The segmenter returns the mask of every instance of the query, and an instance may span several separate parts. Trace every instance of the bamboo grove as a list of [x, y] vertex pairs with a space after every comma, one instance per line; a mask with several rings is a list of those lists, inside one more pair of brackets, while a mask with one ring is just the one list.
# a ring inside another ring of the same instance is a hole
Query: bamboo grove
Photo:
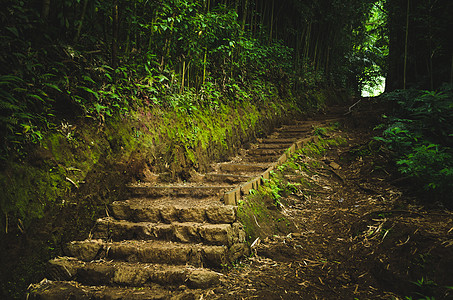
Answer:
[[0, 102], [1, 114], [0, 122], [1, 156], [4, 160], [19, 144], [40, 142], [43, 132], [54, 127], [60, 117], [69, 118], [87, 116], [102, 121], [117, 112], [124, 113], [130, 106], [147, 104], [167, 106], [181, 105], [181, 100], [173, 101], [172, 95], [182, 95], [186, 92], [207, 95], [202, 97], [201, 105], [211, 105], [213, 95], [220, 95], [225, 99], [235, 99], [244, 94], [244, 88], [271, 84], [277, 87], [282, 98], [307, 88], [313, 88], [321, 81], [332, 86], [359, 89], [356, 73], [364, 70], [356, 69], [352, 72], [347, 66], [354, 50], [354, 42], [363, 35], [360, 30], [351, 31], [366, 20], [373, 2], [354, 1], [292, 1], [237, 0], [233, 1], [195, 0], [124, 0], [94, 1], [8, 0], [0, 14], [1, 27], [0, 84], [2, 97]]
[[[11, 39], [6, 44], [7, 53], [18, 53], [17, 47], [25, 46], [15, 44], [15, 39], [32, 40], [27, 44], [39, 52], [40, 47], [59, 42], [71, 46], [82, 55], [89, 57], [99, 53], [109, 54], [109, 65], [114, 69], [139, 57], [145, 58], [144, 65], [150, 64], [154, 69], [175, 71], [178, 77], [180, 88], [184, 86], [200, 88], [210, 73], [214, 79], [221, 72], [230, 77], [243, 64], [255, 64], [257, 68], [266, 63], [259, 53], [251, 53], [250, 48], [258, 44], [265, 46], [262, 51], [278, 50], [289, 60], [282, 70], [302, 74], [312, 68], [325, 74], [339, 72], [345, 62], [345, 54], [352, 50], [354, 37], [350, 28], [357, 28], [366, 20], [372, 1], [298, 1], [252, 0], [216, 1], [212, 0], [130, 1], [119, 0], [105, 1], [52, 1], [48, 0], [9, 1], [6, 14], [2, 14], [3, 34]], [[16, 71], [18, 65], [23, 65], [21, 59], [14, 55], [12, 60], [6, 54], [1, 60], [6, 66], [5, 71]], [[282, 43], [287, 49], [278, 48]], [[284, 51], [293, 51], [291, 56]]]
[[[364, 85], [378, 76], [388, 76], [388, 90], [420, 85], [426, 88], [435, 88], [445, 81], [451, 81], [453, 68], [451, 38], [448, 31], [452, 22], [448, 16], [453, 11], [451, 1], [443, 0], [420, 1], [414, 0], [321, 0], [317, 1], [299, 0], [112, 0], [105, 1], [70, 0], [6, 0], [0, 13], [1, 79], [0, 121], [1, 157], [23, 141], [35, 142], [43, 138], [39, 128], [50, 128], [61, 113], [68, 117], [87, 115], [102, 120], [116, 112], [128, 110], [128, 106], [143, 102], [166, 106], [174, 105], [167, 97], [185, 92], [213, 94], [219, 93], [229, 99], [238, 95], [244, 87], [268, 83], [276, 85], [281, 96], [295, 95], [320, 84], [345, 89], [358, 95]], [[209, 104], [211, 97], [203, 97], [205, 104]]]

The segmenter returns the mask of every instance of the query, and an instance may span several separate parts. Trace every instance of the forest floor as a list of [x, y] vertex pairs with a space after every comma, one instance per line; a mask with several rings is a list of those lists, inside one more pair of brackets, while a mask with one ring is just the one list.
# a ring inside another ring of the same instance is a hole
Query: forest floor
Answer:
[[290, 196], [284, 209], [286, 216], [294, 222], [298, 229], [294, 233], [284, 236], [276, 236], [257, 241], [252, 249], [253, 254], [227, 271], [222, 287], [209, 291], [205, 298], [214, 299], [436, 299], [453, 299], [453, 213], [437, 203], [420, 204], [422, 199], [413, 194], [414, 186], [400, 175], [387, 155], [372, 142], [374, 124], [369, 123], [377, 118], [377, 110], [371, 109], [366, 112], [357, 112], [349, 118], [349, 125], [332, 134], [343, 136], [347, 141], [346, 145], [331, 148], [323, 157], [317, 158], [318, 164], [309, 164], [318, 167], [311, 179], [322, 190], [311, 191], [307, 190]]

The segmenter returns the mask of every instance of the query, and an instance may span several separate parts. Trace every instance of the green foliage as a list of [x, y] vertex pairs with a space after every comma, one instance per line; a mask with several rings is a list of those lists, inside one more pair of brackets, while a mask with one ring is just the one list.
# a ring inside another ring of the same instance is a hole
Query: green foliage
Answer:
[[[113, 25], [109, 17], [113, 9], [113, 2], [89, 2], [85, 8], [82, 2], [63, 1], [52, 7], [47, 20], [35, 12], [32, 1], [5, 1], [5, 11], [0, 14], [2, 29], [1, 48], [6, 49], [0, 56], [0, 61], [5, 64], [0, 74], [1, 143], [0, 156], [5, 159], [14, 152], [22, 156], [26, 155], [25, 143], [38, 144], [48, 132], [54, 130], [61, 121], [82, 117], [96, 119], [101, 125], [117, 114], [127, 116], [131, 108], [150, 105], [155, 105], [191, 113], [199, 106], [208, 106], [215, 110], [221, 101], [261, 101], [266, 98], [261, 92], [269, 89], [268, 82], [272, 82], [278, 92], [288, 94], [289, 81], [283, 78], [292, 71], [291, 49], [278, 42], [268, 43], [253, 37], [242, 28], [237, 12], [229, 6], [215, 4], [208, 10], [205, 3], [195, 1], [173, 0], [162, 3], [150, 1], [119, 2], [122, 13], [119, 20], [120, 25], [117, 59], [119, 63], [113, 70], [111, 63], [113, 53], [109, 54], [113, 41], [107, 26]], [[250, 98], [250, 93], [257, 95]], [[43, 34], [44, 38], [36, 39]]]
[[327, 135], [328, 129], [323, 127], [317, 127], [315, 128], [313, 133], [318, 136], [321, 137], [326, 137]]
[[21, 78], [11, 75], [0, 75], [0, 109], [1, 113], [0, 118], [0, 140], [2, 147], [0, 150], [0, 158], [5, 159], [7, 152], [17, 144], [38, 143], [42, 140], [43, 136], [42, 130], [51, 129], [54, 125], [50, 120], [53, 115], [47, 103], [53, 99], [48, 99], [48, 90], [57, 88], [51, 83], [42, 84], [42, 88], [32, 88], [30, 84], [26, 84]]
[[353, 34], [354, 40], [353, 53], [349, 58], [349, 67], [352, 72], [352, 76], [356, 77], [352, 80], [357, 82], [358, 91], [362, 91], [366, 87], [371, 90], [381, 83], [380, 78], [386, 74], [387, 68], [387, 59], [389, 51], [388, 47], [387, 22], [387, 13], [384, 8], [385, 1], [374, 1], [372, 8], [368, 12], [367, 19], [358, 27], [354, 29]]
[[438, 92], [412, 90], [396, 91], [385, 96], [390, 101], [396, 105], [395, 117], [389, 118], [389, 124], [383, 133], [383, 137], [376, 137], [375, 139], [385, 143], [387, 147], [395, 154], [398, 168], [400, 172], [419, 181], [426, 190], [436, 191], [438, 196], [448, 198], [453, 186], [453, 142], [452, 138], [453, 126], [453, 90], [447, 86], [443, 90]]
[[453, 187], [453, 163], [452, 165], [453, 156], [450, 149], [442, 148], [438, 145], [434, 144], [419, 144], [412, 148], [410, 153], [405, 155], [403, 158], [398, 160], [397, 164], [401, 173], [420, 179], [426, 182], [424, 187], [429, 190], [434, 190], [438, 189], [447, 194]]

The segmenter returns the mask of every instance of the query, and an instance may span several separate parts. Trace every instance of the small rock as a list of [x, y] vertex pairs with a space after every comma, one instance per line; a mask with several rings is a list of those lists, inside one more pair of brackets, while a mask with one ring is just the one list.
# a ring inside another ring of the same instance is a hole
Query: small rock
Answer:
[[203, 270], [193, 270], [188, 279], [188, 285], [193, 288], [205, 288], [216, 285], [220, 283], [219, 275], [216, 273], [211, 271]]
[[340, 169], [342, 167], [340, 165], [334, 162], [332, 162], [328, 165], [331, 167], [336, 170]]
[[227, 291], [223, 288], [216, 288], [215, 290], [214, 288], [214, 293], [217, 294], [225, 294], [226, 292]]

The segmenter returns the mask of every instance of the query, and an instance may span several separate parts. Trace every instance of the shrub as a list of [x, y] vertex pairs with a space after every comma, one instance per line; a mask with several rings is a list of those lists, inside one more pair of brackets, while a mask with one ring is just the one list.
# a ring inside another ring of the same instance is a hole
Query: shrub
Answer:
[[425, 190], [434, 192], [435, 198], [448, 199], [449, 194], [453, 189], [453, 102], [453, 90], [451, 86], [445, 86], [441, 91], [428, 91], [412, 90], [396, 91], [385, 95], [385, 98], [394, 104], [395, 110], [392, 117], [389, 117], [382, 137], [374, 138], [385, 143], [387, 147], [395, 157], [396, 163], [400, 172], [416, 180]]

